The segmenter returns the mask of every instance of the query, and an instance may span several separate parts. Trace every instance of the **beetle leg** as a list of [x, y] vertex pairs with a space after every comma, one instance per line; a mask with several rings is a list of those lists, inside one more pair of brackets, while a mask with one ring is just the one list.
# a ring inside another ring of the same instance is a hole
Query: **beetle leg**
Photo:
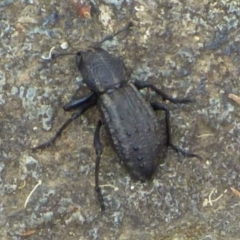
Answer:
[[173, 103], [185, 103], [183, 104], [194, 102], [195, 100], [187, 98], [181, 98], [183, 99], [178, 98], [174, 98], [168, 95], [163, 91], [147, 81], [142, 81], [136, 80], [134, 83], [134, 84], [137, 89], [150, 88], [156, 92], [157, 94], [162, 96], [163, 100], [168, 100]]
[[99, 201], [102, 212], [106, 211], [105, 210], [105, 208], [103, 198], [100, 187], [99, 186], [99, 170], [101, 158], [102, 152], [102, 145], [100, 139], [100, 129], [102, 125], [102, 121], [100, 120], [99, 120], [95, 130], [94, 137], [94, 146], [97, 157], [96, 156], [95, 174], [95, 190], [97, 194], [98, 201]]
[[[50, 140], [44, 143], [32, 148], [32, 150], [43, 149], [52, 145], [55, 141], [67, 127], [71, 122], [79, 117], [87, 110], [93, 106], [96, 105], [97, 99], [95, 94], [91, 94], [93, 95], [87, 95], [90, 97], [85, 97], [77, 100], [79, 101], [78, 104], [74, 104], [68, 103], [70, 104], [65, 105], [64, 110], [67, 105], [67, 110], [73, 109], [78, 107], [79, 108], [78, 111], [74, 112], [68, 120], [64, 123]], [[85, 99], [85, 101], [82, 100]]]
[[159, 103], [155, 102], [152, 102], [151, 105], [154, 111], [155, 110], [160, 110], [165, 111], [165, 116], [167, 132], [167, 145], [169, 146], [177, 152], [182, 154], [187, 157], [195, 157], [201, 159], [202, 159], [199, 155], [191, 153], [182, 149], [178, 146], [174, 145], [172, 142], [171, 133], [170, 116], [170, 112], [168, 108], [169, 107], [164, 104]]
[[64, 105], [63, 109], [66, 111], [68, 111], [80, 108], [80, 107], [89, 102], [93, 102], [97, 100], [97, 95], [94, 93], [89, 93], [89, 94], [85, 96], [78, 99], [75, 99], [65, 105]]

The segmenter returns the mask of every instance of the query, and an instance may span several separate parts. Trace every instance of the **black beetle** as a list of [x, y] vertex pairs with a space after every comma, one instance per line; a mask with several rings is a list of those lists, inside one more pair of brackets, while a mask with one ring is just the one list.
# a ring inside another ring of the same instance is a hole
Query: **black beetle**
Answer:
[[[134, 178], [141, 180], [151, 179], [158, 166], [158, 157], [163, 157], [168, 146], [188, 157], [200, 157], [195, 154], [187, 152], [172, 144], [171, 138], [170, 113], [166, 105], [155, 102], [151, 102], [151, 107], [147, 104], [138, 91], [138, 89], [146, 88], [150, 88], [158, 94], [162, 96], [163, 100], [168, 100], [174, 103], [189, 103], [193, 101], [186, 98], [184, 99], [172, 98], [150, 83], [146, 81], [135, 81], [133, 84], [129, 82], [125, 66], [122, 60], [116, 57], [99, 47], [101, 43], [112, 38], [121, 32], [131, 28], [131, 24], [114, 34], [107, 37], [90, 48], [77, 52], [76, 57], [76, 64], [83, 77], [83, 80], [91, 91], [88, 95], [82, 98], [74, 100], [64, 106], [64, 110], [69, 111], [69, 110], [78, 109], [78, 111], [73, 113], [70, 119], [67, 120], [57, 132], [54, 137], [47, 142], [33, 148], [33, 150], [42, 149], [51, 145], [62, 132], [72, 121], [80, 116], [87, 110], [96, 104], [101, 114], [101, 118], [98, 122], [94, 135], [94, 147], [96, 152], [95, 183], [95, 187], [102, 211], [105, 209], [99, 185], [99, 168], [102, 152], [102, 147], [99, 134], [103, 122], [105, 126], [120, 160]], [[164, 129], [158, 122], [153, 110], [160, 110], [165, 111], [165, 120]], [[57, 54], [52, 56], [54, 57], [67, 54]]]

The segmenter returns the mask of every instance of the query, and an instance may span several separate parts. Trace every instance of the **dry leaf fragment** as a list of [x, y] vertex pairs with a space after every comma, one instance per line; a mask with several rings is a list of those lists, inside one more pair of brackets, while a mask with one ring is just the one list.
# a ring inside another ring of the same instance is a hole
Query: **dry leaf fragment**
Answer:
[[35, 234], [36, 230], [29, 230], [21, 234], [21, 236], [26, 237], [30, 236], [34, 234]]
[[91, 6], [87, 5], [83, 3], [81, 2], [83, 1], [77, 0], [71, 0], [71, 2], [74, 6], [76, 9], [78, 13], [81, 18], [90, 18], [91, 16]]
[[237, 95], [230, 93], [232, 94], [230, 94], [227, 96], [238, 104], [240, 105], [240, 97], [237, 96]]
[[235, 195], [239, 197], [240, 197], [240, 191], [239, 191], [232, 187], [230, 187], [230, 188]]

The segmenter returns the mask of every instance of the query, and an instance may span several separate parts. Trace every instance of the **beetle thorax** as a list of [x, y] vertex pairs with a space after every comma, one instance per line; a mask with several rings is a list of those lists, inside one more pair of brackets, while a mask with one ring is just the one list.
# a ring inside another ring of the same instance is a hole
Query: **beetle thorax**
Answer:
[[125, 67], [121, 59], [115, 57], [104, 50], [100, 48], [94, 48], [81, 52], [79, 52], [76, 57], [76, 63], [81, 73], [83, 78], [83, 82], [88, 86], [90, 90], [97, 93], [101, 93], [106, 92], [112, 89], [115, 89], [122, 85], [126, 80], [126, 74]]

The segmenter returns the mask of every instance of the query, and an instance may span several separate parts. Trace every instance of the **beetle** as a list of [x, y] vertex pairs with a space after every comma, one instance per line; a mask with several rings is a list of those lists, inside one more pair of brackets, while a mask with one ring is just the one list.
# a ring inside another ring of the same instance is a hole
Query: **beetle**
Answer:
[[[102, 152], [103, 148], [100, 139], [100, 130], [102, 125], [105, 125], [106, 129], [120, 160], [133, 178], [143, 181], [151, 178], [156, 171], [158, 166], [158, 158], [164, 156], [168, 146], [187, 157], [194, 157], [201, 158], [198, 155], [185, 151], [172, 143], [171, 136], [170, 113], [167, 105], [157, 102], [151, 102], [150, 106], [141, 95], [138, 90], [145, 88], [150, 88], [163, 98], [163, 100], [168, 100], [173, 103], [189, 103], [193, 100], [186, 98], [180, 99], [171, 97], [161, 90], [149, 82], [138, 80], [130, 84], [124, 63], [121, 59], [109, 53], [99, 46], [106, 40], [110, 40], [121, 32], [129, 30], [132, 25], [131, 23], [124, 28], [112, 35], [106, 37], [101, 41], [89, 48], [79, 51], [75, 55], [76, 65], [82, 76], [84, 82], [90, 90], [90, 93], [85, 96], [70, 102], [63, 107], [65, 111], [76, 110], [49, 141], [33, 148], [33, 150], [42, 149], [51, 145], [61, 134], [64, 129], [75, 119], [79, 117], [87, 110], [96, 105], [101, 115], [95, 130], [93, 143], [96, 153], [95, 176], [95, 188], [102, 212], [105, 207], [99, 184], [99, 170]], [[165, 124], [160, 126], [154, 111], [160, 110], [165, 112]], [[53, 58], [59, 56], [68, 54], [54, 54]]]

